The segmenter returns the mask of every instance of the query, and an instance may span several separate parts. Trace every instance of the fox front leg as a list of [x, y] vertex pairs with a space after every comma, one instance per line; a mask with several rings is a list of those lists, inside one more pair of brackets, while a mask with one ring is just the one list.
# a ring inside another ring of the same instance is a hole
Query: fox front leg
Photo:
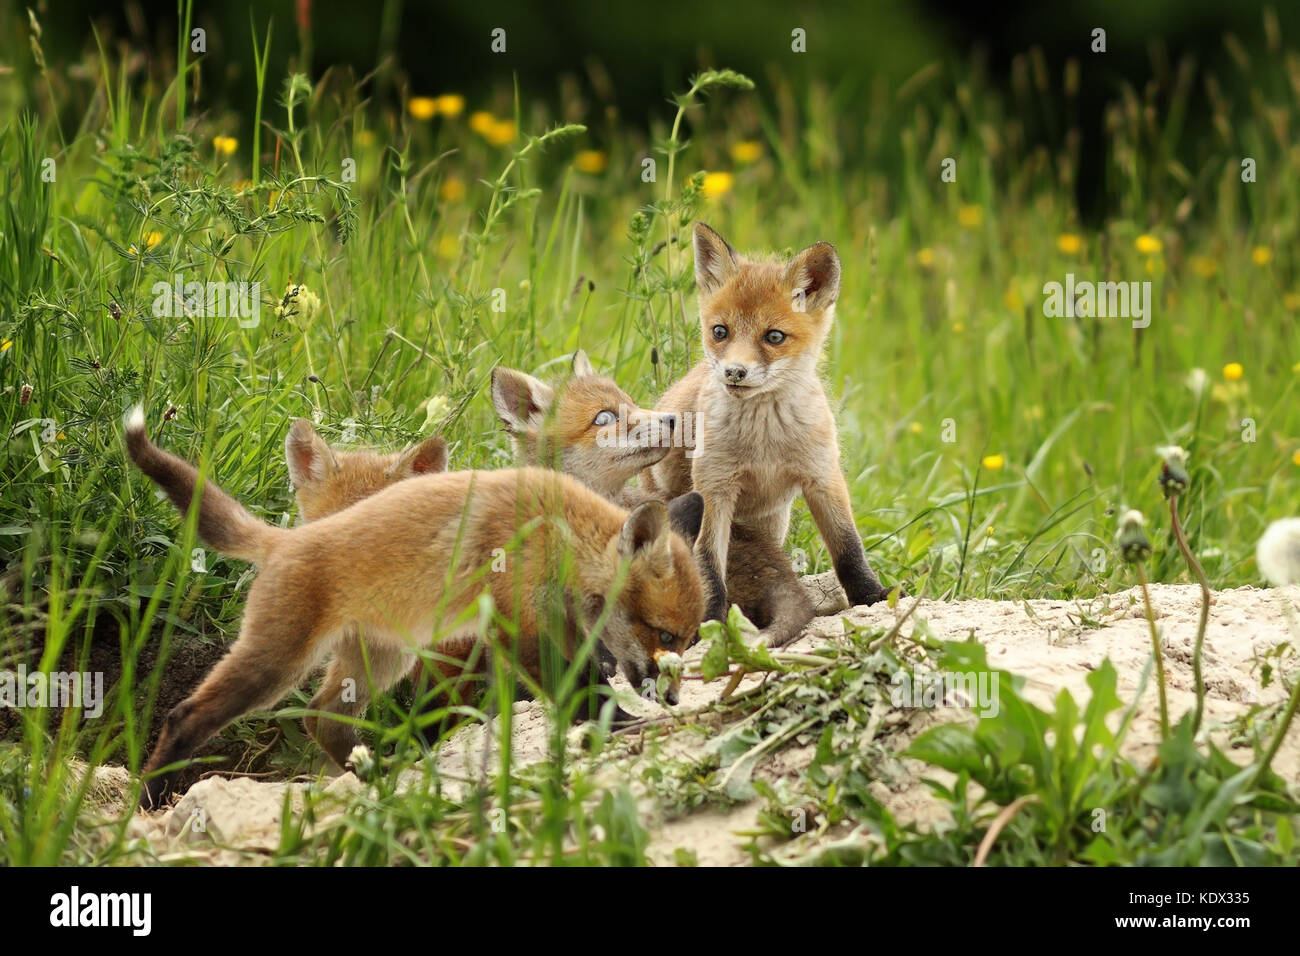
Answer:
[[695, 555], [708, 592], [704, 620], [726, 620], [728, 599], [725, 581], [732, 520], [735, 508], [735, 487], [712, 488], [697, 488], [704, 497], [704, 510], [702, 522], [695, 546]]
[[887, 593], [869, 566], [864, 549], [854, 521], [847, 485], [841, 473], [837, 469], [824, 479], [804, 486], [803, 493], [815, 523], [831, 555], [836, 573], [851, 606], [872, 604], [884, 599]]

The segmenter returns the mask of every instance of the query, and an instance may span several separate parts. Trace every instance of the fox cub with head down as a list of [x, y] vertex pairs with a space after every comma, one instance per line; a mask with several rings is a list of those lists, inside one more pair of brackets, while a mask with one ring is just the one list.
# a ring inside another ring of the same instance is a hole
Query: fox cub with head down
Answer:
[[887, 595], [869, 566], [857, 529], [840, 458], [835, 422], [816, 368], [833, 321], [842, 268], [834, 246], [820, 241], [785, 262], [742, 258], [719, 234], [700, 222], [694, 228], [694, 259], [705, 359], [668, 390], [655, 408], [679, 416], [694, 415], [694, 457], [675, 447], [642, 478], [649, 489], [669, 495], [697, 489], [704, 497], [703, 525], [694, 548], [709, 591], [706, 618], [721, 619], [728, 605], [728, 545], [736, 529], [779, 544], [786, 538], [794, 498], [802, 492], [851, 604], [871, 604]]
[[[400, 480], [338, 512], [289, 529], [260, 522], [212, 481], [201, 481], [193, 465], [155, 446], [146, 434], [143, 410], [135, 408], [126, 421], [126, 447], [133, 462], [165, 491], [181, 513], [188, 513], [197, 494], [197, 531], [206, 543], [228, 555], [256, 562], [260, 569], [249, 591], [238, 640], [198, 688], [170, 712], [144, 770], [143, 806], [157, 806], [171, 790], [173, 765], [188, 758], [196, 747], [235, 718], [278, 701], [322, 656], [335, 654], [311, 708], [331, 714], [350, 713], [343, 703], [347, 684], [359, 687], [369, 678], [380, 691], [392, 685], [410, 665], [405, 650], [442, 634], [480, 639], [473, 611], [480, 593], [490, 594], [499, 613], [517, 622], [521, 636], [519, 665], [540, 680], [542, 631], [558, 598], [566, 611], [561, 633], [552, 636], [569, 660], [601, 619], [600, 643], [635, 687], [659, 676], [657, 658], [664, 652], [682, 652], [694, 638], [703, 617], [704, 592], [689, 541], [671, 527], [668, 508], [654, 501], [627, 513], [568, 476], [537, 469], [435, 473]], [[572, 572], [559, 581], [554, 569], [560, 556], [567, 554]], [[503, 573], [489, 570], [502, 554], [509, 565]], [[673, 681], [664, 697], [673, 704], [678, 690]], [[525, 647], [537, 651], [538, 660], [522, 659]], [[347, 753], [329, 753], [341, 766]]]
[[[674, 446], [690, 442], [690, 434], [682, 429], [690, 421], [669, 413], [640, 408], [614, 381], [596, 372], [584, 350], [574, 354], [570, 379], [555, 388], [522, 371], [500, 367], [492, 374], [492, 399], [499, 418], [514, 440], [519, 458], [524, 464], [557, 467], [626, 508], [661, 496], [628, 483], [641, 471], [663, 459]], [[789, 557], [778, 542], [740, 526], [733, 526], [726, 582], [729, 597], [761, 631], [765, 642], [776, 647], [795, 638], [818, 610], [793, 570]], [[841, 609], [841, 603], [825, 613]]]

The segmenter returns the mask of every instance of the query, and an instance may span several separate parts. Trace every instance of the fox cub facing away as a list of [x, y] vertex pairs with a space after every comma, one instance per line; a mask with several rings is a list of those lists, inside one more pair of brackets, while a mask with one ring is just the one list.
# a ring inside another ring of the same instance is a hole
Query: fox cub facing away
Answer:
[[[212, 482], [203, 482], [197, 509], [198, 534], [213, 548], [261, 566], [248, 595], [238, 640], [198, 688], [169, 713], [146, 767], [142, 806], [158, 806], [171, 789], [173, 775], [162, 770], [189, 757], [196, 747], [236, 717], [276, 702], [331, 650], [335, 655], [310, 709], [342, 714], [345, 682], [390, 687], [410, 665], [405, 648], [430, 642], [436, 633], [476, 632], [472, 610], [480, 593], [490, 593], [496, 607], [532, 639], [519, 647], [541, 648], [540, 629], [554, 600], [556, 555], [568, 553], [572, 567], [563, 596], [567, 617], [560, 640], [568, 657], [603, 614], [601, 642], [635, 688], [658, 676], [658, 652], [681, 652], [693, 640], [703, 616], [704, 590], [688, 541], [671, 527], [668, 508], [654, 501], [627, 513], [569, 477], [539, 468], [427, 474], [399, 481], [337, 513], [288, 529], [262, 523]], [[193, 465], [155, 446], [146, 434], [143, 410], [135, 408], [126, 421], [126, 449], [134, 462], [187, 514], [201, 482]], [[509, 566], [504, 574], [489, 571], [496, 556], [505, 554]], [[519, 661], [539, 680], [540, 659]], [[360, 658], [362, 641], [345, 639], [363, 633], [368, 662]], [[341, 765], [347, 753], [329, 753]], [[675, 686], [665, 696], [675, 702]]]
[[[623, 506], [629, 507], [658, 496], [627, 483], [641, 471], [663, 459], [673, 446], [689, 439], [673, 431], [679, 420], [675, 415], [642, 409], [610, 379], [597, 374], [584, 350], [574, 354], [571, 379], [555, 388], [521, 371], [500, 367], [492, 374], [492, 399], [499, 418], [513, 438], [521, 461], [529, 465], [557, 467]], [[794, 573], [789, 558], [778, 541], [738, 525], [733, 527], [729, 550], [733, 556], [726, 577], [728, 595], [758, 628], [765, 642], [776, 647], [795, 638], [818, 610]], [[823, 613], [833, 613], [844, 605], [836, 604]]]
[[669, 390], [655, 407], [679, 416], [695, 415], [694, 458], [676, 446], [642, 478], [649, 488], [671, 496], [694, 488], [704, 496], [704, 518], [695, 549], [709, 592], [706, 619], [721, 618], [727, 609], [728, 545], [735, 528], [779, 544], [786, 538], [793, 499], [802, 492], [851, 605], [871, 604], [887, 595], [869, 566], [856, 527], [846, 483], [842, 473], [835, 423], [816, 368], [833, 321], [841, 274], [839, 257], [831, 244], [819, 241], [785, 263], [742, 258], [721, 236], [701, 222], [694, 229], [694, 258], [705, 358]]

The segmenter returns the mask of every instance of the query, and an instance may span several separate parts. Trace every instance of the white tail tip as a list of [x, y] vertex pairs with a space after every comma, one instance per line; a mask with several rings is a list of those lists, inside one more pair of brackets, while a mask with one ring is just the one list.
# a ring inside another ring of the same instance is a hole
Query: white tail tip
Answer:
[[145, 416], [142, 404], [136, 404], [126, 414], [124, 421], [126, 430], [130, 432], [142, 432], [145, 428]]

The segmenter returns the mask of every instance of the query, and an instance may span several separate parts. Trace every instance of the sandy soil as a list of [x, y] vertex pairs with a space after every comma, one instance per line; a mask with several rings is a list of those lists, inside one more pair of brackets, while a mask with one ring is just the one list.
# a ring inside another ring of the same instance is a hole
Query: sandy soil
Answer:
[[[964, 640], [972, 634], [986, 646], [990, 664], [1027, 678], [1026, 696], [1047, 708], [1060, 688], [1068, 688], [1078, 702], [1088, 699], [1086, 676], [1107, 656], [1118, 670], [1120, 699], [1131, 701], [1150, 652], [1149, 632], [1137, 589], [1083, 601], [924, 601], [902, 629], [924, 628], [937, 639]], [[304, 786], [320, 787], [340, 801], [361, 785], [353, 775], [346, 774], [317, 784], [255, 782], [251, 779], [210, 777], [194, 785], [172, 809], [135, 818], [132, 834], [149, 841], [163, 860], [190, 857], [213, 864], [255, 863], [277, 844], [285, 792], [299, 803]], [[1284, 697], [1279, 681], [1262, 688], [1256, 658], [1292, 637], [1282, 610], [1286, 604], [1300, 620], [1300, 586], [1276, 590], [1243, 588], [1215, 593], [1205, 649], [1206, 727], [1218, 744], [1243, 765], [1251, 758], [1249, 746], [1230, 748], [1226, 726], [1254, 702], [1268, 704]], [[657, 862], [671, 864], [675, 847], [691, 848], [701, 864], [732, 865], [747, 861], [740, 832], [754, 826], [758, 801], [666, 819], [649, 796], [636, 787], [652, 837], [650, 856]], [[1175, 717], [1195, 704], [1191, 657], [1199, 611], [1199, 591], [1193, 586], [1155, 585], [1151, 590], [1165, 647], [1170, 711]], [[485, 745], [494, 754], [493, 727], [469, 726], [445, 743], [435, 763], [449, 790], [482, 774]], [[882, 785], [878, 795], [900, 820], [933, 821], [945, 813], [919, 781], [920, 763], [903, 761], [904, 773]], [[819, 618], [789, 650], [808, 650], [843, 633], [844, 621], [885, 628], [912, 602], [905, 598], [895, 610], [882, 605], [851, 609], [840, 616]], [[513, 744], [516, 766], [547, 759], [548, 724], [543, 706], [529, 702], [515, 706]], [[1156, 688], [1150, 681], [1125, 749], [1137, 761], [1151, 758], [1158, 739]], [[792, 746], [769, 754], [754, 774], [769, 779], [798, 775], [811, 759], [812, 747]], [[1273, 768], [1292, 784], [1300, 785], [1300, 726], [1293, 726]], [[725, 682], [686, 681], [680, 709], [695, 712], [717, 699]], [[701, 751], [709, 736], [698, 732], [673, 735], [672, 745], [682, 756]], [[925, 711], [909, 722], [909, 736], [938, 719], [962, 719], [964, 711]], [[648, 716], [663, 715], [657, 705], [638, 700], [629, 693], [625, 707]], [[633, 768], [625, 759], [602, 770], [615, 784]], [[329, 818], [328, 805], [317, 817]], [[697, 646], [687, 660], [702, 653]]]

